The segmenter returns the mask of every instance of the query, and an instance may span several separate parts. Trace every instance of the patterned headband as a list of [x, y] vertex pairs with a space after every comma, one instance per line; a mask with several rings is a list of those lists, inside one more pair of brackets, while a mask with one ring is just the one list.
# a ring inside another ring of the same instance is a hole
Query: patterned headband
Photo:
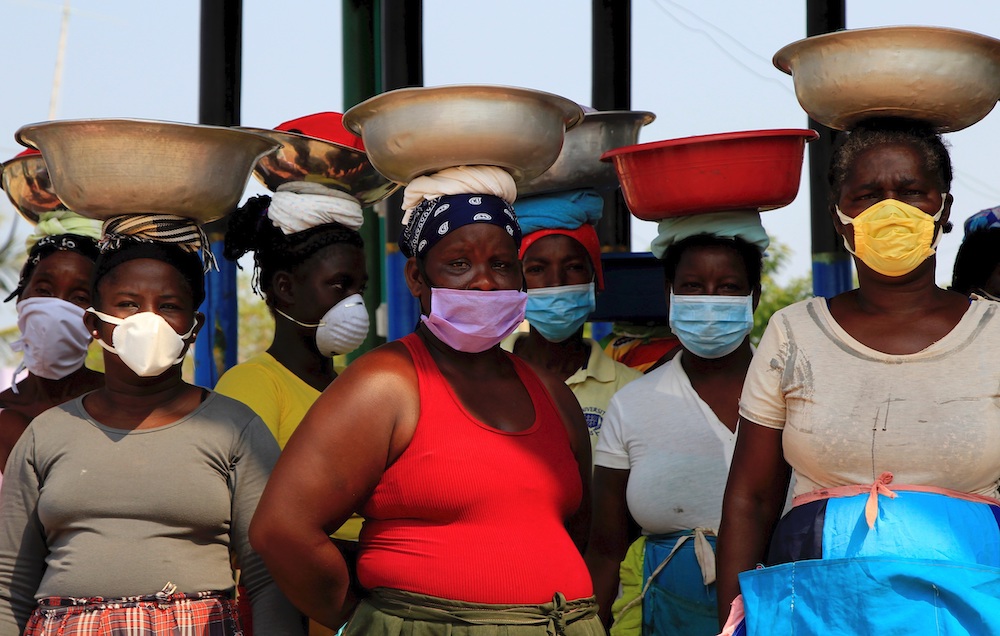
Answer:
[[112, 217], [104, 221], [103, 236], [99, 244], [102, 253], [117, 249], [127, 241], [171, 244], [179, 247], [184, 251], [194, 253], [201, 251], [204, 271], [218, 268], [205, 232], [197, 223], [186, 217], [164, 214], [131, 214]]

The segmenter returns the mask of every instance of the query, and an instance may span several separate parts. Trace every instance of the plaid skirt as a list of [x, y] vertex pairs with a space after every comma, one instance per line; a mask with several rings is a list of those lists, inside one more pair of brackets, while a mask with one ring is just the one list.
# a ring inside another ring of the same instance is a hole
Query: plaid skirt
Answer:
[[110, 599], [98, 597], [91, 598], [49, 597], [39, 599], [38, 605], [29, 619], [23, 636], [243, 636], [237, 605], [230, 592], [202, 592], [190, 594], [172, 593], [167, 586], [162, 592], [152, 595]]

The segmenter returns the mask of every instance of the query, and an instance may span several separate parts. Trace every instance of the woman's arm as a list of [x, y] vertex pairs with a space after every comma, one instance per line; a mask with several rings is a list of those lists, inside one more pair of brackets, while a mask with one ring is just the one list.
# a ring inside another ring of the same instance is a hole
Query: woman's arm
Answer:
[[250, 541], [287, 597], [301, 610], [319, 623], [336, 629], [352, 608], [348, 597], [349, 575], [344, 559], [328, 537], [353, 513], [360, 510], [387, 468], [409, 443], [419, 415], [419, 397], [415, 369], [403, 345], [392, 343], [357, 359], [327, 388], [307, 414], [285, 448], [264, 491], [250, 527]]
[[0, 634], [22, 634], [31, 613], [37, 605], [35, 595], [44, 573], [47, 550], [43, 529], [37, 515], [37, 506], [40, 490], [39, 480], [35, 468], [35, 446], [33, 433], [29, 429], [21, 437], [11, 452], [0, 495]]
[[583, 491], [580, 507], [566, 522], [567, 531], [582, 554], [585, 550], [590, 530], [592, 501], [591, 496], [592, 458], [590, 436], [585, 417], [576, 397], [565, 383], [553, 375], [535, 368], [550, 394], [561, 416], [569, 437], [571, 449], [577, 462]]
[[727, 484], [717, 545], [717, 592], [720, 626], [724, 624], [728, 616], [730, 604], [739, 593], [738, 573], [752, 569], [764, 560], [770, 537], [784, 505], [790, 476], [790, 469], [783, 456], [781, 442], [783, 430], [765, 427], [747, 420], [741, 420], [732, 464]]
[[592, 578], [601, 618], [606, 626], [611, 625], [611, 608], [618, 591], [620, 564], [628, 548], [628, 515], [626, 501], [626, 489], [630, 470], [615, 469], [596, 466], [594, 472], [593, 501], [593, 520], [585, 558]]
[[252, 608], [254, 630], [259, 633], [280, 636], [305, 636], [303, 617], [282, 593], [266, 568], [260, 556], [250, 548], [248, 536], [248, 528], [264, 487], [280, 453], [277, 442], [259, 417], [252, 417], [242, 431], [235, 453], [236, 460], [232, 465], [230, 483], [232, 503], [232, 519], [230, 533], [231, 550], [236, 556], [236, 564], [240, 569], [240, 582], [248, 593]]
[[0, 473], [4, 470], [8, 458], [13, 448], [24, 432], [31, 421], [21, 413], [12, 409], [0, 407]]

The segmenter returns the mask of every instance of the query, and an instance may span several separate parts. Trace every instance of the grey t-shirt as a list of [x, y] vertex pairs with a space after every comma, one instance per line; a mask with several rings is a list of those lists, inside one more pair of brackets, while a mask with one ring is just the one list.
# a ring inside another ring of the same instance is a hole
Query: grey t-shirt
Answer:
[[278, 445], [265, 425], [246, 405], [212, 392], [196, 410], [174, 423], [151, 429], [129, 431], [103, 426], [91, 418], [82, 407], [82, 397], [45, 412], [34, 420], [11, 452], [0, 493], [0, 636], [20, 633], [39, 597], [117, 597], [156, 594], [170, 581], [183, 593], [234, 588], [230, 554], [234, 555], [252, 603], [255, 632], [263, 634], [302, 634], [301, 618], [278, 589], [248, 541], [247, 530], [264, 485], [279, 455]]

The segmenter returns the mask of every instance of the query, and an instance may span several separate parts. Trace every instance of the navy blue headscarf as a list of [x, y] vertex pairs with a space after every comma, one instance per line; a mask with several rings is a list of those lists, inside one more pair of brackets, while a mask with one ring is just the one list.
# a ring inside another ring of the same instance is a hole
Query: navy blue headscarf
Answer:
[[487, 223], [503, 228], [513, 239], [519, 248], [522, 234], [513, 209], [507, 202], [496, 196], [484, 194], [461, 194], [459, 195], [446, 195], [425, 201], [412, 210], [409, 223], [405, 226], [398, 241], [401, 252], [407, 257], [424, 257], [429, 250], [449, 233], [461, 227], [474, 223]]

